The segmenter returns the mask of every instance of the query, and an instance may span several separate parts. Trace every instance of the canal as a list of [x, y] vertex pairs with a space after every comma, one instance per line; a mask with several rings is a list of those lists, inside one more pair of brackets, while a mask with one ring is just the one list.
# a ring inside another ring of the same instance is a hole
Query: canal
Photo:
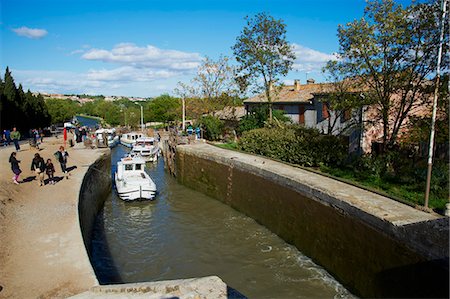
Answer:
[[[292, 246], [286, 243], [268, 230], [251, 219], [220, 202], [188, 188], [180, 184], [164, 170], [164, 163], [161, 158], [157, 164], [149, 165], [147, 171], [156, 183], [159, 192], [156, 201], [124, 202], [117, 197], [114, 188], [106, 200], [103, 208], [97, 217], [94, 230], [91, 250], [93, 267], [101, 284], [124, 283], [165, 280], [217, 275], [228, 285], [251, 298], [347, 298], [353, 296], [329, 274]], [[119, 146], [112, 150], [112, 173], [114, 173], [116, 163], [127, 151], [125, 147]]]

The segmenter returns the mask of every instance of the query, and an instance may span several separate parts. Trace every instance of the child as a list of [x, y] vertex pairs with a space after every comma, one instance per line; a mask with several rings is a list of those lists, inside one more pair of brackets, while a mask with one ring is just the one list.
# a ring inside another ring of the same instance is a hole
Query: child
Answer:
[[16, 159], [16, 152], [12, 152], [10, 156], [9, 161], [11, 163], [11, 167], [13, 174], [14, 172], [13, 182], [18, 185], [19, 184], [18, 179], [21, 172], [19, 165], [20, 161]]
[[55, 170], [54, 165], [52, 163], [51, 159], [48, 159], [46, 163], [46, 173], [48, 176], [49, 180], [49, 184], [55, 184], [54, 178], [54, 174]]

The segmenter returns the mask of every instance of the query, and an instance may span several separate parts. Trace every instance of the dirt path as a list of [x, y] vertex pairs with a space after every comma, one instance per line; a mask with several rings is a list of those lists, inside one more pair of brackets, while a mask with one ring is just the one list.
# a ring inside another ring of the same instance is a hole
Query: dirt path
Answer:
[[68, 179], [63, 178], [59, 163], [54, 158], [53, 154], [61, 144], [61, 139], [47, 138], [41, 146], [40, 155], [46, 160], [51, 157], [56, 169], [55, 177], [60, 179], [55, 185], [47, 185], [39, 187], [30, 168], [32, 158], [37, 151], [25, 144], [17, 154], [22, 172], [20, 179], [26, 181], [18, 185], [13, 184], [11, 170], [8, 161], [10, 154], [14, 150], [13, 146], [0, 149], [0, 294], [0, 298], [62, 298], [84, 291], [97, 283], [83, 244], [79, 226], [77, 208], [79, 191], [83, 177], [88, 168], [105, 150], [97, 150], [85, 149], [81, 144], [68, 149], [69, 157], [68, 166], [73, 168]]

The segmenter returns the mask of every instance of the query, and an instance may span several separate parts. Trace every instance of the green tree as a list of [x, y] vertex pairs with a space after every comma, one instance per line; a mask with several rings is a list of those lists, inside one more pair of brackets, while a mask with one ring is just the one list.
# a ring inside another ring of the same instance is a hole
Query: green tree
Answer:
[[[391, 0], [369, 1], [363, 18], [339, 27], [338, 32], [340, 47], [339, 53], [340, 59], [338, 63], [345, 72], [345, 78], [357, 78], [366, 90], [365, 95], [379, 110], [380, 120], [383, 126], [383, 143], [387, 148], [396, 143], [400, 129], [404, 124], [411, 110], [429, 100], [429, 96], [424, 89], [429, 83], [429, 79], [435, 71], [439, 31], [438, 19], [439, 13], [437, 2], [429, 3], [412, 4], [405, 8]], [[443, 69], [448, 68], [448, 47], [445, 47]], [[448, 34], [445, 40], [448, 44]]]
[[144, 114], [145, 118], [154, 121], [166, 123], [173, 121], [181, 118], [181, 100], [177, 98], [169, 96], [170, 95], [164, 94], [157, 97], [150, 101], [147, 106], [146, 113]]
[[291, 46], [286, 39], [286, 26], [282, 20], [276, 20], [271, 16], [264, 13], [259, 13], [253, 18], [246, 17], [247, 23], [240, 35], [238, 36], [235, 44], [232, 48], [236, 59], [239, 65], [237, 72], [239, 85], [243, 87], [247, 86], [251, 83], [255, 84], [261, 90], [258, 79], [262, 79], [263, 84], [262, 88], [266, 96], [269, 107], [269, 120], [272, 121], [272, 99], [273, 95], [272, 88], [279, 80], [280, 76], [285, 76], [292, 68], [295, 58], [293, 50]]
[[73, 101], [69, 99], [58, 99], [50, 98], [45, 101], [52, 123], [62, 123], [70, 120], [80, 111], [79, 103]]

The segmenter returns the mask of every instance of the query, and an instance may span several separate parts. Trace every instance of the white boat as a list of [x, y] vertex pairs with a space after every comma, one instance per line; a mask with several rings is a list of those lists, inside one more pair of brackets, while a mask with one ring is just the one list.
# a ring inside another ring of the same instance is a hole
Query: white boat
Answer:
[[132, 155], [137, 156], [141, 156], [145, 161], [150, 162], [156, 162], [158, 158], [159, 152], [159, 147], [157, 143], [153, 137], [141, 137], [137, 139], [136, 138], [136, 143], [134, 144], [130, 153]]
[[140, 132], [132, 132], [123, 134], [122, 135], [120, 139], [120, 143], [125, 146], [131, 148], [135, 144], [137, 139], [142, 137], [146, 137], [146, 135], [144, 133]]
[[117, 164], [117, 170], [115, 174], [115, 181], [117, 192], [120, 198], [125, 201], [130, 201], [140, 199], [154, 199], [156, 194], [156, 185], [150, 177], [145, 171], [145, 161], [140, 157], [133, 157], [129, 156], [121, 159]]
[[97, 147], [109, 147], [111, 148], [116, 146], [119, 142], [119, 137], [114, 133], [116, 132], [114, 128], [110, 129], [103, 129], [103, 128], [95, 131], [96, 140], [97, 144]]

